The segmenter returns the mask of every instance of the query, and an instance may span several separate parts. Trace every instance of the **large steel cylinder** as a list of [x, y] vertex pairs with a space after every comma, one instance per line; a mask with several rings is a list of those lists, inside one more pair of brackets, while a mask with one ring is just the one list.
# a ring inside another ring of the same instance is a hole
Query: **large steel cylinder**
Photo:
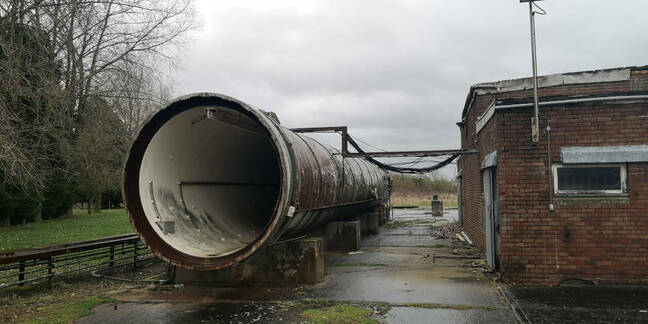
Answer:
[[130, 148], [124, 169], [123, 188], [126, 207], [132, 223], [141, 238], [155, 254], [177, 266], [199, 270], [212, 270], [227, 267], [241, 261], [266, 244], [297, 236], [317, 226], [386, 204], [390, 193], [389, 174], [360, 158], [343, 158], [337, 150], [281, 126], [274, 116], [227, 96], [210, 93], [201, 93], [178, 98], [156, 113], [143, 125]]

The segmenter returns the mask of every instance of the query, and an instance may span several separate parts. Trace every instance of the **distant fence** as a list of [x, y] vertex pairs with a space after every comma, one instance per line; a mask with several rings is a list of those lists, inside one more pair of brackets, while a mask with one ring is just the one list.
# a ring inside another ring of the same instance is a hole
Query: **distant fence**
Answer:
[[128, 234], [91, 240], [51, 246], [0, 252], [0, 289], [45, 281], [51, 286], [52, 278], [85, 271], [131, 266], [134, 270], [141, 261], [155, 258], [146, 245], [142, 243], [136, 234]]

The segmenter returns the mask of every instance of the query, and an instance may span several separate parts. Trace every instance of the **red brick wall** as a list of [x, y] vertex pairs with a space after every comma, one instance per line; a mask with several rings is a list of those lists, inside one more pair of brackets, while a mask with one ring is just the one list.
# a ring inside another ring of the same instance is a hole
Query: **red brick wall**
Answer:
[[473, 125], [472, 127], [465, 127], [462, 131], [462, 148], [467, 149], [477, 149], [480, 154], [472, 154], [462, 156], [458, 163], [458, 169], [463, 171], [462, 180], [462, 206], [464, 230], [477, 247], [484, 251], [485, 249], [483, 198], [482, 197], [483, 187], [481, 171], [481, 164], [485, 156], [493, 151], [497, 150], [497, 120], [501, 117], [497, 115], [492, 118], [479, 134], [475, 134], [475, 130], [474, 126], [477, 119], [491, 103], [495, 97], [491, 96], [481, 96], [475, 99], [474, 105], [477, 109], [472, 114], [468, 116], [468, 124]]
[[[471, 239], [484, 251], [483, 209], [480, 165], [484, 156], [494, 150], [498, 150], [498, 191], [500, 202], [501, 236], [501, 273], [506, 280], [540, 284], [552, 284], [566, 278], [579, 278], [602, 281], [629, 282], [648, 281], [648, 163], [628, 163], [628, 196], [605, 199], [563, 198], [554, 198], [555, 212], [548, 211], [550, 189], [547, 156], [546, 127], [548, 119], [551, 125], [551, 150], [553, 162], [560, 163], [560, 150], [562, 146], [596, 146], [648, 144], [648, 104], [639, 102], [626, 104], [596, 103], [541, 108], [541, 142], [536, 144], [531, 143], [530, 124], [531, 108], [500, 110], [479, 134], [475, 134], [475, 120], [488, 106], [495, 96], [486, 95], [477, 97], [468, 116], [461, 147], [480, 149], [480, 155], [463, 156], [458, 165], [462, 171], [464, 226]], [[642, 81], [648, 75], [634, 72], [631, 82], [564, 86], [539, 89], [542, 95], [576, 95], [598, 93], [631, 91], [648, 84]], [[530, 97], [530, 91], [518, 91], [497, 95], [501, 98]]]

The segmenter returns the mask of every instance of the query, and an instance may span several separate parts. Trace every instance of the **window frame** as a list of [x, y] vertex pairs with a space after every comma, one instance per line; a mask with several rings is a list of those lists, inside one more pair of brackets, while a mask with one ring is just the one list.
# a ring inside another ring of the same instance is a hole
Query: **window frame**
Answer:
[[[626, 196], [628, 192], [627, 181], [627, 165], [624, 163], [590, 163], [584, 164], [552, 164], [552, 181], [554, 194], [561, 196]], [[597, 167], [620, 167], [620, 190], [559, 190], [558, 181], [558, 169], [563, 168], [589, 168]]]

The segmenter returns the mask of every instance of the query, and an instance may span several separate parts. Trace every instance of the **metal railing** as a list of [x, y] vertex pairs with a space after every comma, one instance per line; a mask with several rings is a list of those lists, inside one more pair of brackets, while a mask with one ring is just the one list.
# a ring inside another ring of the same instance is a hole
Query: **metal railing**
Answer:
[[0, 252], [0, 288], [6, 288], [44, 281], [50, 286], [54, 277], [86, 271], [131, 266], [134, 270], [142, 261], [154, 258], [147, 246], [142, 243], [136, 234], [128, 234], [91, 240], [36, 248]]

